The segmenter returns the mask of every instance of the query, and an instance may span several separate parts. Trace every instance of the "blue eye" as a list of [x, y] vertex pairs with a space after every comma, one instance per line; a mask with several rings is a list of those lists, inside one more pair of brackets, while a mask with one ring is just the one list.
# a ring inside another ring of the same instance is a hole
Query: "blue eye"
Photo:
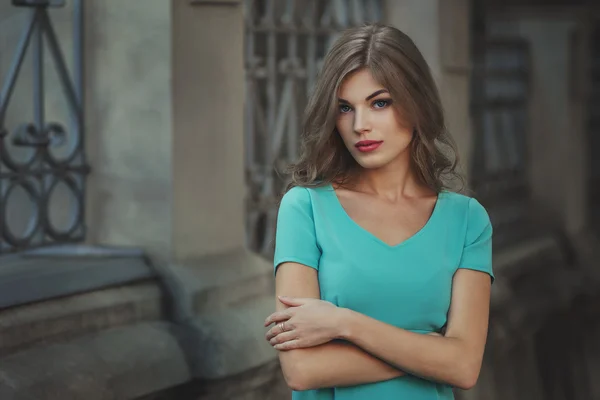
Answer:
[[342, 113], [347, 113], [351, 111], [351, 108], [347, 105], [342, 104], [341, 106], [340, 104], [339, 111]]
[[373, 106], [376, 108], [384, 108], [388, 106], [391, 102], [392, 101], [388, 100], [381, 99], [373, 102]]

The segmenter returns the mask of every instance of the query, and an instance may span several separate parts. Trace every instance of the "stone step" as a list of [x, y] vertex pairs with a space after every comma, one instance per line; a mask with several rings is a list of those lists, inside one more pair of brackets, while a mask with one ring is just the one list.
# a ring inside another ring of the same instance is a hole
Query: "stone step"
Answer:
[[186, 357], [173, 333], [174, 327], [167, 322], [157, 321], [110, 329], [73, 339], [67, 342], [43, 346], [36, 346], [3, 358], [0, 364], [0, 400], [28, 400], [33, 399], [56, 400], [75, 400], [86, 399], [95, 400], [130, 399], [140, 397], [188, 382], [191, 378]]
[[4, 310], [0, 314], [0, 357], [13, 353], [22, 349], [40, 344], [49, 344], [65, 341], [107, 329], [148, 321], [167, 319], [164, 304], [163, 294], [156, 281], [142, 281], [133, 284], [107, 288], [23, 305]]
[[0, 310], [27, 304], [130, 283], [156, 277], [157, 273], [148, 262], [141, 251], [132, 249], [100, 248], [81, 246], [64, 246], [47, 250], [43, 249], [15, 256], [0, 258]]

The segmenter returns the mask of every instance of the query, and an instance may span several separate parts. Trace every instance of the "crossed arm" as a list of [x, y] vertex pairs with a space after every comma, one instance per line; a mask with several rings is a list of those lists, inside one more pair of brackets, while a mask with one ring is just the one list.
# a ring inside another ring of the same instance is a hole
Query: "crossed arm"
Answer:
[[[453, 280], [452, 299], [445, 336], [419, 334], [400, 329], [347, 309], [336, 310], [339, 326], [338, 337], [344, 341], [332, 341], [317, 346], [302, 348], [282, 347], [279, 356], [285, 378], [289, 386], [295, 390], [348, 386], [382, 381], [402, 376], [404, 372], [464, 389], [469, 389], [474, 385], [479, 375], [487, 333], [491, 282], [488, 275], [480, 272], [461, 269], [456, 272]], [[298, 297], [320, 299], [317, 270], [295, 263], [285, 263], [279, 266], [276, 278], [277, 296]], [[287, 306], [278, 300], [273, 322], [284, 321], [291, 318], [291, 310], [285, 311]]]
[[[294, 390], [305, 390], [330, 387], [340, 387], [388, 380], [403, 375], [403, 372], [367, 353], [351, 343], [338, 341], [333, 341], [318, 346], [279, 352], [279, 357], [285, 379], [289, 387]], [[317, 271], [304, 265], [293, 263], [286, 263], [279, 266], [276, 276], [276, 295], [281, 296], [287, 296], [320, 299], [320, 291], [318, 281]], [[281, 311], [289, 307], [277, 300], [277, 310]]]

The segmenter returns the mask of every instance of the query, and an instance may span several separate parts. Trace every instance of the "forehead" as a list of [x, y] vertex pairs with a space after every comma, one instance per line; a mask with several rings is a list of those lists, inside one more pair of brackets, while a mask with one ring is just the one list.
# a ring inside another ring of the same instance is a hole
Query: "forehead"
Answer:
[[386, 89], [378, 82], [377, 82], [368, 68], [364, 68], [348, 75], [341, 84], [337, 96], [349, 100], [360, 100], [364, 101], [365, 98], [374, 92], [381, 89]]

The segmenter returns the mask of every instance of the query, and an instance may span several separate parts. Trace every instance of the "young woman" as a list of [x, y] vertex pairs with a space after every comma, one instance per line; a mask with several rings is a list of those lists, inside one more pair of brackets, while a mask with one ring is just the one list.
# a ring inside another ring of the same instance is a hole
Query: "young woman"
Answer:
[[454, 147], [446, 130], [440, 99], [428, 65], [410, 38], [393, 27], [370, 25], [349, 30], [338, 39], [328, 54], [305, 114], [303, 155], [292, 169], [292, 186], [282, 198], [278, 216], [275, 252], [277, 311], [266, 319], [267, 339], [278, 351], [286, 382], [294, 391], [294, 399], [378, 400], [397, 399], [417, 400], [453, 399], [452, 387], [471, 388], [478, 378], [487, 334], [490, 293], [492, 280], [491, 249], [492, 228], [487, 213], [475, 199], [449, 191], [446, 178], [456, 177]]

